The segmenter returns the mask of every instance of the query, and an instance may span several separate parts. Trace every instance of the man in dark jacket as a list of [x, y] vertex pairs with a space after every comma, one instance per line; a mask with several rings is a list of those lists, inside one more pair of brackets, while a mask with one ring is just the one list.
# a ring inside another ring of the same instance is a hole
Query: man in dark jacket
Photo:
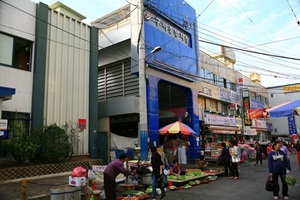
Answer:
[[[162, 162], [160, 154], [157, 152], [157, 148], [155, 146], [151, 146], [150, 148], [151, 156], [151, 165], [153, 170], [152, 175], [152, 193], [151, 195], [153, 200], [156, 199], [156, 187], [158, 180], [159, 179], [160, 179], [163, 172], [163, 162]], [[162, 195], [160, 199], [164, 199], [166, 198], [165, 193], [165, 191], [163, 187], [159, 188], [161, 189]]]
[[221, 144], [223, 148], [221, 154], [219, 158], [221, 160], [224, 167], [225, 172], [225, 176], [228, 176], [230, 171], [230, 159], [229, 148], [225, 145], [227, 144], [223, 142], [222, 144]]
[[255, 142], [256, 157], [256, 162], [255, 166], [259, 165], [258, 164], [258, 161], [260, 161], [260, 165], [262, 165], [262, 158], [263, 150], [259, 143], [257, 142]]
[[282, 194], [285, 200], [289, 199], [288, 190], [288, 186], [285, 180], [286, 176], [287, 170], [291, 170], [291, 168], [286, 156], [286, 154], [280, 150], [281, 145], [280, 142], [274, 142], [273, 147], [273, 149], [268, 156], [268, 165], [270, 176], [272, 176], [274, 183], [274, 188], [273, 193], [274, 199], [278, 199], [279, 197], [279, 190], [278, 177], [280, 177], [282, 184]]

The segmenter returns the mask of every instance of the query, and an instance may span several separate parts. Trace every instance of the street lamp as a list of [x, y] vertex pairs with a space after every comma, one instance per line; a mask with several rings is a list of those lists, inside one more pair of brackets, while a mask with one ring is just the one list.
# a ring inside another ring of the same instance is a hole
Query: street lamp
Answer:
[[146, 60], [149, 56], [158, 52], [162, 50], [161, 46], [157, 46], [153, 48], [150, 52], [150, 53], [145, 56], [145, 63], [146, 61]]

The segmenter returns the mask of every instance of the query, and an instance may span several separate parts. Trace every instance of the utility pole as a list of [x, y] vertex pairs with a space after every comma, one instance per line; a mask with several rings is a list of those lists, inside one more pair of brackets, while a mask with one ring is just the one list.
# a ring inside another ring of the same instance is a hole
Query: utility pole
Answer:
[[146, 160], [148, 156], [148, 142], [147, 144], [148, 136], [147, 111], [147, 107], [146, 86], [146, 81], [145, 60], [145, 48], [144, 35], [143, 12], [144, 8], [143, 4], [143, 0], [137, 0], [138, 10], [138, 18], [137, 23], [139, 27], [140, 32], [138, 40], [138, 50], [139, 54], [138, 58], [139, 78], [139, 133], [139, 138], [141, 151], [140, 154], [141, 155], [140, 159], [142, 160]]

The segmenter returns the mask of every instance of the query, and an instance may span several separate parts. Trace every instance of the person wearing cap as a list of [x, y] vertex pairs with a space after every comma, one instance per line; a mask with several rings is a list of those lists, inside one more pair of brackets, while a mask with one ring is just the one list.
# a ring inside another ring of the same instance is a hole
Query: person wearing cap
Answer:
[[287, 159], [287, 158], [286, 154], [282, 151], [280, 150], [281, 146], [281, 142], [277, 141], [273, 143], [273, 150], [269, 153], [268, 158], [268, 164], [269, 176], [273, 177], [274, 185], [273, 196], [275, 200], [280, 198], [279, 197], [279, 186], [278, 181], [279, 177], [280, 177], [282, 184], [282, 194], [285, 200], [289, 200], [288, 190], [288, 186], [285, 180], [287, 171], [289, 173], [291, 169], [290, 164]]
[[106, 200], [115, 200], [116, 198], [116, 182], [115, 180], [117, 176], [121, 173], [127, 176], [131, 174], [131, 172], [126, 170], [124, 166], [124, 163], [128, 160], [126, 154], [121, 154], [119, 157], [119, 158], [108, 164], [103, 173], [104, 175], [104, 188], [105, 192]]

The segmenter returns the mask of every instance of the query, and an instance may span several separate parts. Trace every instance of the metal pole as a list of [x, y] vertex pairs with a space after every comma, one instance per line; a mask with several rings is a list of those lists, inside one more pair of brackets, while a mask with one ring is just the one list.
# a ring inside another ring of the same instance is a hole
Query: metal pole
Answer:
[[245, 121], [244, 116], [245, 118], [244, 113], [244, 105], [243, 92], [243, 88], [242, 88], [240, 93], [242, 94], [240, 94], [241, 98], [241, 102], [240, 100], [241, 104], [241, 117], [242, 121], [241, 119], [242, 124], [242, 128], [241, 132], [242, 130], [241, 134], [243, 139], [244, 139], [244, 134], [245, 126], [244, 128], [245, 124], [244, 125]]

